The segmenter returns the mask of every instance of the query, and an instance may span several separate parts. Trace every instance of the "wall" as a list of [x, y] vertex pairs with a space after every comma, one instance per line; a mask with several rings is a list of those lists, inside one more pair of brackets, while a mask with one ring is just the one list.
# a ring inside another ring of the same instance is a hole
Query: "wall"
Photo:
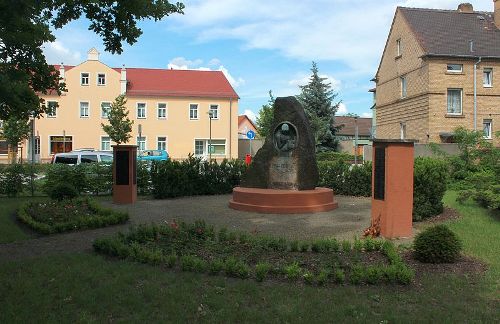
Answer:
[[238, 158], [241, 159], [245, 159], [247, 153], [248, 154], [249, 154], [251, 148], [251, 155], [254, 156], [257, 152], [264, 144], [265, 140], [263, 139], [256, 139], [252, 140], [246, 139], [239, 139], [238, 142]]

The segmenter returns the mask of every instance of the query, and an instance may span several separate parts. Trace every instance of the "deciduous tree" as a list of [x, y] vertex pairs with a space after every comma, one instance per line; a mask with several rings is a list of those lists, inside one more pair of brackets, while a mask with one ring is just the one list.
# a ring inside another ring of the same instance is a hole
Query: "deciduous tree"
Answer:
[[261, 138], [266, 138], [270, 133], [274, 118], [274, 105], [275, 99], [272, 94], [271, 89], [269, 92], [269, 100], [267, 104], [263, 105], [259, 111], [258, 116], [256, 120], [256, 125], [258, 133]]
[[104, 131], [109, 135], [110, 139], [118, 145], [122, 143], [126, 143], [131, 138], [130, 134], [132, 130], [133, 121], [128, 118], [129, 111], [126, 109], [125, 105], [127, 101], [124, 95], [119, 95], [111, 105], [108, 115], [109, 125], [101, 124]]

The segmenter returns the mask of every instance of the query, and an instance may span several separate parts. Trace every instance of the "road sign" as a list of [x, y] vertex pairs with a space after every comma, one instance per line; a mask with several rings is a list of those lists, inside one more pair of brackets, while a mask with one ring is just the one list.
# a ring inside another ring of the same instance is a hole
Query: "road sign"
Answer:
[[247, 132], [246, 135], [248, 139], [254, 139], [255, 137], [255, 132], [250, 130], [250, 131]]

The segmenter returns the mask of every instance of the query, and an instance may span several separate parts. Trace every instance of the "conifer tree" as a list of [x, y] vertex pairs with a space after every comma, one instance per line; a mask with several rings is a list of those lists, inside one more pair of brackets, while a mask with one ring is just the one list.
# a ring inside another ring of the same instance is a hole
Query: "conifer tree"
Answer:
[[296, 97], [303, 106], [308, 117], [315, 136], [316, 148], [316, 152], [327, 151], [332, 151], [337, 149], [338, 141], [335, 136], [338, 129], [334, 124], [334, 116], [338, 109], [340, 102], [332, 103], [338, 94], [333, 91], [331, 83], [326, 82], [326, 78], [318, 76], [318, 69], [316, 63], [312, 61], [312, 66], [311, 70], [312, 74], [307, 85], [300, 87], [302, 93]]
[[126, 109], [125, 105], [127, 101], [124, 95], [119, 95], [111, 105], [110, 109], [108, 112], [108, 117], [109, 125], [105, 125], [101, 123], [103, 130], [109, 135], [110, 139], [118, 145], [122, 143], [127, 143], [131, 136], [130, 134], [132, 130], [133, 121], [128, 118], [129, 111]]

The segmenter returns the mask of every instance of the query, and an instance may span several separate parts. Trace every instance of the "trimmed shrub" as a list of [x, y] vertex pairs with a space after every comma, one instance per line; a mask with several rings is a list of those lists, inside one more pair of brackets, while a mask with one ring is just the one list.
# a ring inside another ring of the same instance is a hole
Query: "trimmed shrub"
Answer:
[[337, 160], [335, 161], [318, 161], [319, 176], [319, 185], [333, 189], [335, 194], [355, 196], [371, 196], [371, 180], [372, 166], [371, 162], [367, 162], [355, 166], [343, 160]]
[[88, 181], [86, 173], [87, 166], [83, 165], [72, 166], [64, 164], [57, 163], [51, 165], [48, 167], [45, 179], [46, 181], [44, 185], [43, 189], [49, 196], [52, 191], [54, 187], [60, 184], [64, 183], [72, 185], [76, 189], [78, 193], [83, 193], [88, 186]]
[[12, 164], [1, 168], [0, 171], [0, 194], [6, 195], [9, 197], [15, 197], [22, 193], [26, 186], [29, 180], [30, 174], [29, 169], [24, 167], [22, 164]]
[[446, 185], [448, 174], [448, 169], [446, 161], [438, 159], [425, 157], [419, 157], [415, 159], [414, 169], [413, 220], [417, 221], [440, 214], [443, 210], [443, 205], [442, 200], [446, 189]]
[[70, 200], [75, 198], [78, 196], [78, 192], [74, 186], [68, 183], [58, 183], [53, 186], [48, 194], [50, 198], [54, 200], [61, 201], [65, 199], [69, 199]]
[[459, 257], [462, 246], [461, 242], [454, 232], [452, 232], [446, 225], [435, 225], [437, 226], [429, 227], [417, 235], [414, 241], [414, 246], [415, 258], [420, 261], [426, 263], [452, 263]]

